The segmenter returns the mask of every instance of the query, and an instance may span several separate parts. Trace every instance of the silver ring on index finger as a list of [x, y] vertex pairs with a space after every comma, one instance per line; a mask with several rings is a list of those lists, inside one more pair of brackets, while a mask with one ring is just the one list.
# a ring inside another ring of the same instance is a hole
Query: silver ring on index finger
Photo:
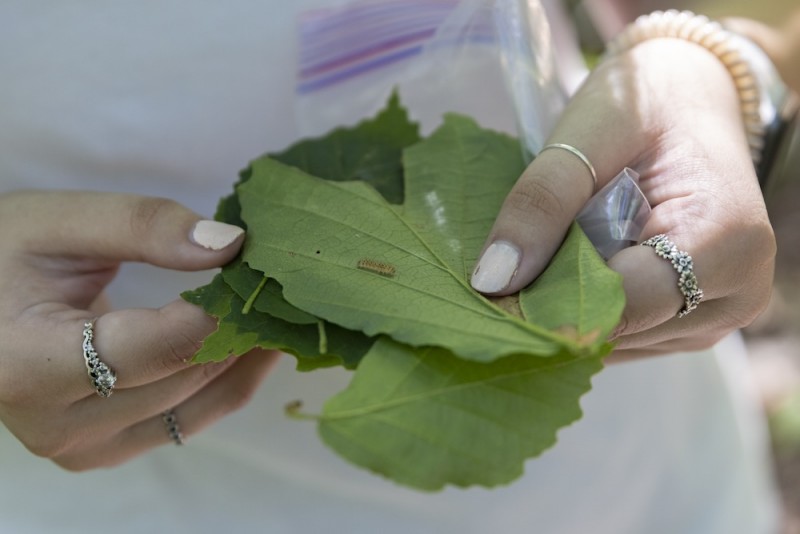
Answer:
[[571, 145], [563, 143], [553, 143], [545, 146], [538, 152], [540, 154], [549, 149], [561, 149], [570, 153], [579, 158], [589, 171], [593, 182], [593, 193], [597, 191], [598, 182], [597, 179], [597, 175], [594, 167], [588, 158], [577, 148]]

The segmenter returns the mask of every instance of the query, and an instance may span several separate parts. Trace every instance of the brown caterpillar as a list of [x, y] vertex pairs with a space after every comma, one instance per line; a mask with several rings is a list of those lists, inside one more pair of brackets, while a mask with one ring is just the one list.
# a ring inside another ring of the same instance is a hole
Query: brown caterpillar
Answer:
[[369, 271], [387, 277], [394, 277], [396, 273], [396, 269], [393, 265], [369, 259], [360, 259], [357, 264], [358, 269]]

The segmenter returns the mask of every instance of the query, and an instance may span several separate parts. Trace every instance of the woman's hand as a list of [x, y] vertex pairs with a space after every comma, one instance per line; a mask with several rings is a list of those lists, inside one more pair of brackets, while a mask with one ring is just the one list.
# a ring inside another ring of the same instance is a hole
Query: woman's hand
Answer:
[[[610, 259], [609, 266], [623, 275], [627, 303], [621, 322], [614, 335], [618, 358], [707, 348], [736, 328], [749, 324], [767, 305], [772, 283], [775, 243], [749, 153], [737, 94], [731, 77], [719, 60], [700, 46], [677, 39], [653, 39], [605, 62], [594, 71], [569, 105], [547, 143], [566, 143], [579, 149], [596, 168], [599, 189], [627, 165], [641, 173], [640, 186], [654, 208], [640, 240], [663, 233], [694, 259], [694, 271], [705, 298], [696, 310], [681, 319], [675, 316], [685, 301], [677, 286], [678, 275], [669, 262], [655, 255], [653, 248], [638, 246], [627, 248]], [[488, 294], [502, 295], [521, 290], [543, 271], [560, 244], [569, 225], [594, 191], [589, 170], [579, 158], [564, 150], [546, 150], [531, 163], [506, 200], [487, 241], [485, 252], [493, 242], [505, 243], [479, 260], [481, 274], [472, 276], [475, 288]]]
[[[27, 191], [0, 195], [0, 402], [0, 419], [31, 451], [68, 469], [79, 470], [116, 464], [171, 440], [159, 414], [174, 407], [182, 434], [190, 435], [246, 402], [278, 357], [273, 353], [263, 353], [203, 366], [188, 363], [204, 338], [215, 329], [215, 322], [199, 309], [179, 299], [159, 309], [105, 310], [103, 288], [114, 278], [121, 261], [137, 261], [177, 270], [199, 270], [222, 266], [236, 255], [243, 241], [242, 229], [201, 219], [197, 215], [170, 200], [98, 193]], [[93, 343], [100, 357], [118, 376], [113, 395], [107, 398], [97, 396], [85, 366], [82, 348], [84, 322], [96, 318]]]

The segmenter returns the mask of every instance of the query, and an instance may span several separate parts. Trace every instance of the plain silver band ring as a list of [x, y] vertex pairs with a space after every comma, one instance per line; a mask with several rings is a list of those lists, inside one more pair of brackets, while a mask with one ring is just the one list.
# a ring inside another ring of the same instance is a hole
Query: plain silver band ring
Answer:
[[83, 338], [83, 353], [88, 375], [95, 390], [98, 396], [105, 398], [109, 397], [111, 394], [117, 379], [115, 372], [103, 362], [101, 361], [97, 352], [93, 345], [94, 333], [94, 325], [95, 321], [91, 320], [84, 323]]
[[554, 143], [547, 145], [540, 150], [539, 154], [549, 149], [563, 149], [578, 157], [588, 169], [591, 175], [593, 182], [593, 194], [597, 189], [597, 177], [595, 169], [587, 157], [579, 150], [572, 145], [561, 143]]
[[684, 305], [677, 313], [678, 318], [684, 317], [697, 308], [704, 296], [703, 290], [699, 288], [696, 277], [693, 271], [693, 259], [687, 252], [679, 250], [675, 244], [667, 238], [666, 234], [658, 234], [641, 243], [642, 246], [651, 246], [658, 256], [669, 261], [677, 272], [679, 276], [678, 287], [684, 298]]
[[165, 426], [170, 439], [178, 446], [184, 445], [185, 441], [173, 409], [170, 409], [162, 413], [162, 420]]

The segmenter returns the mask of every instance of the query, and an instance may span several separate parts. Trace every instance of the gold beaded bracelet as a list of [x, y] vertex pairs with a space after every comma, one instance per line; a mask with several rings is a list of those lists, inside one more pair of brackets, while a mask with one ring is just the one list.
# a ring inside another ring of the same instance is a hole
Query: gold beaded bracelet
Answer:
[[647, 15], [640, 16], [608, 44], [607, 51], [610, 55], [620, 54], [645, 41], [657, 38], [677, 38], [698, 44], [716, 56], [726, 68], [732, 77], [738, 92], [749, 147], [754, 164], [758, 167], [764, 146], [764, 136], [768, 122], [762, 116], [762, 105], [767, 95], [763, 94], [758, 78], [747, 58], [742, 42], [743, 38], [723, 28], [720, 24], [700, 15], [687, 11], [668, 10], [670, 11], [657, 11]]

